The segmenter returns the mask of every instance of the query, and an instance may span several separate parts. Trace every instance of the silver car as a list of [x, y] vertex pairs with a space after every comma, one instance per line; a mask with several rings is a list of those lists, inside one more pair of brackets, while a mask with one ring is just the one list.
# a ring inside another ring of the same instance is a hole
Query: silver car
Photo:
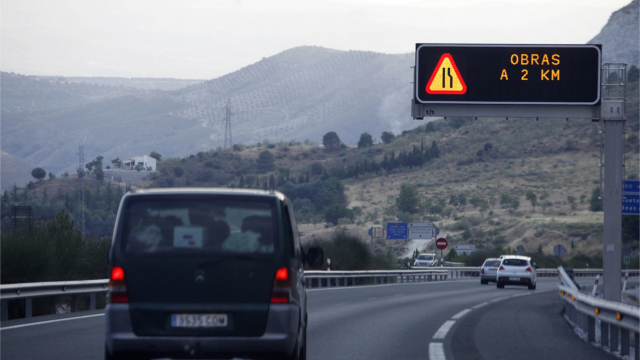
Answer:
[[480, 283], [484, 285], [490, 282], [497, 282], [496, 277], [498, 268], [499, 268], [501, 260], [496, 258], [487, 258], [481, 267], [480, 276]]
[[414, 266], [424, 266], [431, 267], [435, 266], [437, 261], [435, 258], [435, 254], [419, 254], [417, 258], [414, 263]]

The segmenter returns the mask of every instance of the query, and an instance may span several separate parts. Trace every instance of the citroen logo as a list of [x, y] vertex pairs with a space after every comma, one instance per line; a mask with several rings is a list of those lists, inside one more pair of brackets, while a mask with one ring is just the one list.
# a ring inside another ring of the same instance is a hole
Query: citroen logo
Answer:
[[194, 275], [195, 275], [195, 282], [198, 283], [204, 283], [205, 279], [205, 273], [203, 270], [200, 270], [196, 271]]

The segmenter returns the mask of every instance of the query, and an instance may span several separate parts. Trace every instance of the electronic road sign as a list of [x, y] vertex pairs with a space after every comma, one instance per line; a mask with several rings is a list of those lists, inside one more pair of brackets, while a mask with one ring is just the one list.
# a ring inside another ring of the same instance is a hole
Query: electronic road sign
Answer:
[[477, 104], [534, 105], [598, 105], [600, 100], [601, 45], [518, 45], [416, 44], [415, 90], [414, 99], [416, 104]]

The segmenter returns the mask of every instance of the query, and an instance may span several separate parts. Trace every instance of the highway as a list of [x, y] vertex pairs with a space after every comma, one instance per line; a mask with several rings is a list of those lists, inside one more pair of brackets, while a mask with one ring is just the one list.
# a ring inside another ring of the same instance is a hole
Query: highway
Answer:
[[[309, 360], [340, 359], [492, 359], [615, 359], [615, 357], [579, 339], [561, 316], [562, 304], [556, 292], [558, 279], [539, 278], [537, 290], [529, 290], [523, 287], [508, 287], [500, 290], [493, 285], [480, 285], [478, 280], [459, 280], [443, 282], [417, 283], [325, 289], [312, 289], [308, 291], [309, 314], [308, 343], [308, 356]], [[104, 316], [98, 311], [76, 314], [82, 318], [63, 319], [57, 318], [48, 323], [29, 323], [25, 320], [3, 323], [1, 334], [1, 359], [50, 359], [54, 360], [85, 359], [102, 359], [104, 348]], [[36, 320], [53, 320], [49, 317]]]

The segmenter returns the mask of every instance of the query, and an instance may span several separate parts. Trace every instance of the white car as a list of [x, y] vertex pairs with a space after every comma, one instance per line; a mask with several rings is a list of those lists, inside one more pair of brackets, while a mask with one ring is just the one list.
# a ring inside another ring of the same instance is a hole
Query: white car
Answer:
[[431, 267], [435, 266], [437, 261], [435, 257], [435, 254], [419, 254], [417, 258], [414, 263], [414, 266], [424, 266]]
[[536, 266], [534, 262], [532, 262], [530, 257], [513, 255], [503, 256], [496, 276], [497, 288], [504, 288], [505, 285], [519, 285], [526, 286], [532, 290], [536, 288]]
[[497, 271], [500, 265], [501, 260], [496, 258], [487, 258], [483, 264], [480, 271], [481, 283], [482, 285], [487, 284], [490, 282], [496, 282]]

